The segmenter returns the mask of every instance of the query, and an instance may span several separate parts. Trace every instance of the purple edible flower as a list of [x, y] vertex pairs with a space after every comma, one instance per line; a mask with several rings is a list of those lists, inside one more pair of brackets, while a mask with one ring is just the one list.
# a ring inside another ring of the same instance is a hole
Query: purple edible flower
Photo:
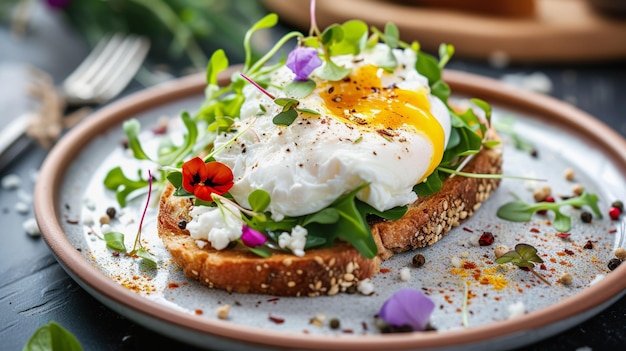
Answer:
[[241, 238], [242, 242], [247, 246], [253, 248], [264, 244], [267, 240], [266, 236], [260, 232], [245, 225], [244, 225], [242, 229], [242, 233]]
[[421, 331], [425, 329], [429, 321], [430, 316], [435, 306], [434, 302], [420, 291], [413, 289], [407, 288], [396, 291], [383, 305], [378, 315], [381, 319], [385, 320], [388, 324], [397, 327], [410, 326], [415, 331]]
[[55, 8], [63, 8], [68, 6], [71, 2], [71, 0], [46, 0], [47, 3], [50, 7]]
[[311, 73], [323, 63], [317, 53], [317, 49], [309, 47], [299, 46], [290, 52], [287, 58], [286, 65], [289, 68], [294, 72], [296, 76], [294, 80], [299, 81], [306, 81]]

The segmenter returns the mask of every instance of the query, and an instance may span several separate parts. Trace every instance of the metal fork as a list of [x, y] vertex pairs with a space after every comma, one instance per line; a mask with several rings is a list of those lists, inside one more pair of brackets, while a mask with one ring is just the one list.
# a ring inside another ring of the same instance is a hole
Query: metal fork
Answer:
[[[65, 100], [68, 107], [102, 104], [118, 95], [129, 83], [141, 66], [147, 54], [150, 44], [146, 38], [133, 35], [116, 34], [100, 40], [91, 52], [75, 70], [57, 87], [58, 92]], [[5, 167], [33, 142], [26, 134], [32, 114], [24, 114], [14, 119], [10, 124], [0, 128], [0, 171]]]

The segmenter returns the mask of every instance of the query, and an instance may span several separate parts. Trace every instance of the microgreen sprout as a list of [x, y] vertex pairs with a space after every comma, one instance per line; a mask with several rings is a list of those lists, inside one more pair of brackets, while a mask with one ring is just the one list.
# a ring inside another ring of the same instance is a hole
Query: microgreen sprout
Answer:
[[570, 206], [579, 207], [588, 206], [598, 218], [602, 218], [601, 212], [598, 206], [598, 199], [597, 195], [585, 192], [579, 196], [570, 198], [559, 202], [549, 202], [527, 203], [514, 194], [516, 200], [507, 203], [501, 206], [497, 212], [497, 217], [514, 222], [527, 222], [531, 220], [534, 213], [541, 210], [550, 210], [554, 212], [555, 216], [552, 224], [557, 231], [565, 233], [571, 231], [571, 220], [570, 216], [562, 213], [560, 209], [565, 206]]
[[128, 253], [124, 243], [124, 234], [119, 232], [109, 232], [104, 234], [104, 239], [107, 247], [108, 247], [119, 252], [127, 253], [128, 256], [137, 256], [143, 259], [148, 265], [153, 267], [156, 266], [156, 262], [153, 257], [154, 256], [144, 248], [141, 242], [141, 234], [144, 220], [150, 200], [152, 189], [152, 174], [150, 170], [148, 170], [148, 188], [146, 204], [142, 214], [132, 250]]
[[277, 114], [273, 119], [274, 124], [279, 125], [287, 126], [291, 125], [300, 113], [319, 115], [319, 112], [312, 110], [298, 108], [299, 102], [297, 99], [289, 98], [277, 98], [253, 80], [241, 72], [241, 76], [264, 94], [274, 101], [274, 103], [282, 107], [282, 111]]
[[534, 270], [534, 263], [543, 263], [543, 261], [537, 254], [537, 249], [528, 244], [522, 243], [518, 243], [515, 247], [515, 249], [507, 252], [494, 261], [499, 264], [510, 263], [530, 272], [542, 281], [548, 285], [552, 284], [541, 275]]

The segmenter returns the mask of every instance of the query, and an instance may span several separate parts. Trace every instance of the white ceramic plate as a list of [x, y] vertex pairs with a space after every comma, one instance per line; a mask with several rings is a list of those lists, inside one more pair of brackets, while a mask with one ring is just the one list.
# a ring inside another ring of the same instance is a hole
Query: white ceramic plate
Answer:
[[[119, 210], [111, 225], [114, 229], [126, 233], [126, 247], [132, 247], [145, 197], [132, 201], [126, 209], [119, 208], [112, 193], [105, 190], [102, 181], [107, 170], [121, 164], [130, 178], [151, 165], [133, 161], [122, 148], [122, 121], [137, 117], [146, 131], [141, 135], [149, 143], [156, 143], [151, 131], [160, 117], [169, 116], [175, 121], [182, 110], [196, 110], [202, 101], [203, 76], [193, 76], [140, 92], [103, 109], [65, 136], [51, 152], [41, 170], [35, 194], [36, 216], [44, 237], [62, 266], [84, 289], [117, 312], [147, 327], [187, 343], [207, 348], [330, 349], [358, 350], [399, 349], [458, 349], [511, 348], [534, 342], [577, 324], [599, 312], [620, 297], [626, 288], [626, 264], [611, 272], [606, 268], [615, 248], [624, 246], [624, 228], [622, 222], [610, 220], [607, 214], [611, 202], [618, 199], [626, 200], [626, 141], [597, 120], [570, 106], [547, 97], [516, 90], [490, 79], [449, 70], [444, 76], [458, 97], [478, 97], [493, 103], [495, 119], [514, 118], [516, 133], [536, 146], [539, 157], [514, 148], [510, 136], [504, 135], [504, 174], [546, 179], [555, 194], [571, 195], [573, 185], [578, 183], [599, 196], [604, 219], [595, 218], [591, 224], [581, 223], [579, 209], [567, 209], [574, 219], [570, 239], [560, 239], [549, 223], [551, 216], [536, 215], [530, 223], [510, 223], [494, 216], [498, 207], [512, 198], [511, 191], [530, 201], [534, 184], [521, 180], [505, 179], [495, 193], [471, 219], [452, 231], [434, 246], [419, 250], [428, 261], [423, 268], [412, 268], [409, 281], [398, 278], [401, 267], [410, 267], [414, 253], [399, 254], [382, 264], [383, 272], [374, 277], [375, 295], [341, 294], [333, 297], [295, 298], [235, 294], [209, 289], [184, 277], [156, 235], [155, 208], [150, 209], [143, 228], [143, 243], [158, 259], [158, 269], [150, 269], [133, 259], [114, 255], [94, 233], [100, 233], [99, 219], [111, 205]], [[384, 301], [395, 291], [404, 287], [420, 288], [435, 301], [437, 307], [430, 321], [437, 331], [402, 334], [381, 334], [375, 325], [375, 315]], [[498, 269], [493, 252], [496, 245], [512, 247], [520, 241], [535, 246], [546, 263], [538, 269], [553, 285], [549, 287], [527, 272], [508, 266]], [[496, 236], [494, 245], [483, 247], [471, 244], [486, 230]], [[227, 320], [217, 319], [216, 310], [226, 304], [232, 306]], [[558, 283], [559, 277], [566, 272], [574, 276], [571, 286]], [[511, 306], [520, 306], [527, 313], [511, 320]], [[312, 325], [309, 320], [322, 314], [327, 320], [322, 326]], [[563, 174], [568, 167], [575, 171], [575, 181], [565, 181]], [[332, 318], [340, 319], [340, 328], [332, 330], [327, 322]], [[452, 256], [463, 260], [462, 268], [452, 266]], [[469, 296], [467, 311], [462, 307], [465, 294]], [[589, 240], [593, 245], [592, 249], [583, 248]]]

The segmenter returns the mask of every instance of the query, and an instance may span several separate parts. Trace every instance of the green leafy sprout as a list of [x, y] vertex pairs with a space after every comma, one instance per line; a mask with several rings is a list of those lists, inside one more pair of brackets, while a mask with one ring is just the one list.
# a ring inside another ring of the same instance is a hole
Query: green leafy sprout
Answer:
[[495, 260], [496, 263], [501, 264], [510, 263], [530, 272], [542, 281], [548, 285], [552, 285], [543, 276], [534, 270], [534, 263], [543, 263], [543, 261], [537, 254], [537, 249], [528, 244], [522, 243], [518, 243], [515, 247], [515, 249], [507, 252]]
[[541, 210], [549, 210], [553, 212], [555, 216], [552, 224], [555, 229], [560, 232], [569, 232], [571, 229], [571, 217], [561, 212], [561, 208], [566, 206], [581, 207], [585, 206], [589, 207], [598, 218], [602, 218], [602, 214], [598, 206], [598, 196], [584, 191], [580, 196], [571, 198], [558, 202], [549, 202], [527, 203], [514, 194], [516, 200], [503, 204], [497, 211], [497, 217], [514, 222], [527, 222], [531, 220], [534, 213]]
[[136, 234], [132, 250], [129, 253], [124, 243], [124, 234], [120, 232], [108, 232], [103, 235], [106, 245], [111, 249], [119, 252], [126, 253], [130, 256], [137, 256], [143, 259], [147, 263], [149, 267], [156, 267], [156, 262], [152, 254], [143, 247], [141, 240], [141, 234], [144, 220], [150, 201], [152, 190], [152, 175], [150, 170], [148, 170], [148, 189], [146, 203], [140, 221], [137, 233]]

